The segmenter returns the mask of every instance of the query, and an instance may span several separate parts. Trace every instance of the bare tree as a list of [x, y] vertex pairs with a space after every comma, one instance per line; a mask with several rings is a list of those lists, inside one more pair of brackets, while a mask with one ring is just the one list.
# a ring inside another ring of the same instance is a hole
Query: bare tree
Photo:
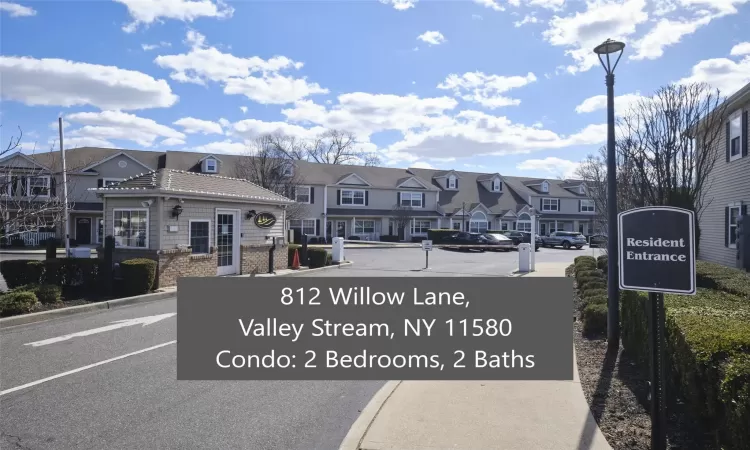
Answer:
[[374, 166], [379, 164], [380, 160], [376, 155], [364, 151], [358, 148], [359, 143], [353, 133], [347, 131], [335, 130], [329, 130], [321, 135], [309, 145], [307, 153], [308, 159], [319, 163], [332, 164], [361, 164], [367, 166]]
[[395, 228], [399, 235], [410, 225], [414, 216], [413, 210], [411, 206], [405, 206], [398, 204], [393, 207], [391, 214], [391, 219], [393, 220]]
[[[266, 189], [296, 200], [297, 189], [303, 184], [303, 179], [294, 164], [295, 158], [291, 157], [287, 151], [279, 147], [280, 140], [279, 136], [262, 136], [253, 141], [246, 153], [239, 158], [234, 168], [236, 177], [246, 179]], [[307, 204], [296, 202], [287, 207], [287, 220], [293, 220], [307, 217]]]

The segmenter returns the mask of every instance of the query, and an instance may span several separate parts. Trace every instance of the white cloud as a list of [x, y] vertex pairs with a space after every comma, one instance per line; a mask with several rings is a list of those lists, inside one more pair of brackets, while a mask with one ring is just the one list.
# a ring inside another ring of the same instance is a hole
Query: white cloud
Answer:
[[487, 108], [494, 109], [499, 107], [516, 105], [520, 104], [520, 100], [506, 97], [502, 94], [512, 89], [522, 87], [537, 80], [536, 76], [530, 72], [525, 76], [510, 76], [488, 75], [481, 72], [470, 72], [462, 75], [451, 74], [441, 83], [437, 87], [444, 90], [452, 90], [456, 96], [460, 96], [463, 100], [475, 102]]
[[747, 3], [748, 0], [678, 0], [681, 6], [688, 8], [702, 7], [698, 10], [705, 8], [712, 9], [715, 15], [720, 16], [732, 14], [736, 14], [738, 11], [736, 6]]
[[223, 134], [222, 126], [218, 123], [211, 121], [203, 120], [190, 117], [184, 117], [172, 123], [175, 125], [183, 127], [183, 131], [188, 134], [194, 134], [198, 133], [207, 134]]
[[446, 41], [445, 37], [438, 31], [426, 31], [426, 32], [418, 36], [417, 39], [422, 41], [431, 45], [440, 45]]
[[529, 23], [533, 23], [535, 24], [539, 22], [538, 18], [536, 16], [532, 15], [527, 15], [520, 21], [513, 22], [515, 27], [520, 27], [524, 25]]
[[[607, 95], [596, 95], [586, 99], [574, 109], [578, 113], [590, 113], [599, 110], [605, 109], [607, 105]], [[615, 110], [625, 112], [633, 105], [644, 98], [637, 92], [633, 94], [626, 94], [618, 96], [615, 96]]]
[[691, 75], [680, 80], [676, 83], [683, 83], [704, 82], [721, 91], [721, 94], [727, 96], [732, 94], [750, 82], [750, 54], [737, 62], [727, 58], [718, 58], [703, 60], [694, 65], [691, 71]]
[[[119, 147], [108, 140], [99, 138], [82, 136], [64, 136], [63, 147], [67, 149], [86, 147], [115, 148]], [[49, 139], [50, 144], [58, 143], [57, 136]], [[58, 150], [57, 146], [54, 150]]]
[[705, 16], [691, 20], [672, 20], [663, 18], [644, 36], [632, 44], [636, 52], [628, 57], [633, 60], [656, 59], [663, 56], [665, 47], [679, 43], [684, 36], [692, 34], [699, 28], [708, 24], [712, 20], [712, 16]]
[[535, 6], [550, 10], [555, 10], [553, 11], [561, 10], [565, 4], [565, 0], [530, 0], [526, 2], [527, 5], [532, 7]]
[[749, 55], [750, 55], [750, 42], [743, 42], [732, 47], [731, 52], [730, 50], [730, 55], [734, 56]]
[[231, 126], [231, 122], [225, 118], [220, 118], [219, 121], [218, 121], [221, 126], [227, 128]]
[[25, 17], [34, 16], [38, 13], [33, 8], [14, 3], [4, 1], [0, 3], [0, 12], [7, 12], [12, 17]]
[[100, 112], [85, 112], [69, 114], [65, 118], [73, 123], [84, 125], [68, 133], [72, 137], [112, 140], [114, 139], [134, 142], [144, 147], [151, 147], [158, 138], [172, 138], [184, 140], [185, 134], [164, 125], [159, 124], [153, 120], [118, 111], [104, 111]]
[[506, 9], [500, 5], [496, 0], [474, 0], [474, 2], [481, 5], [494, 10], [497, 11], [503, 11]]
[[331, 129], [341, 129], [350, 131], [363, 140], [373, 133], [386, 130], [405, 130], [435, 125], [451, 120], [442, 114], [456, 107], [458, 103], [455, 99], [448, 97], [420, 98], [415, 95], [400, 96], [396, 95], [357, 92], [339, 95], [337, 104], [328, 109], [311, 101], [297, 102], [293, 108], [281, 110], [287, 119], [293, 122], [314, 124]]
[[164, 41], [161, 42], [157, 44], [142, 44], [141, 46], [144, 51], [148, 51], [156, 49], [162, 47], [171, 47], [171, 43]]
[[248, 108], [246, 106], [241, 106], [240, 109], [244, 115], [245, 113], [246, 115]]
[[515, 167], [519, 170], [535, 171], [539, 173], [544, 173], [563, 178], [574, 178], [576, 171], [580, 165], [580, 163], [555, 157], [549, 157], [542, 159], [530, 159], [520, 163]]
[[593, 48], [608, 38], [623, 40], [636, 32], [636, 26], [647, 21], [648, 15], [645, 10], [646, 0], [592, 0], [587, 5], [587, 9], [583, 12], [578, 12], [564, 17], [554, 16], [549, 22], [549, 28], [543, 32], [543, 36], [552, 46], [561, 46], [566, 48], [565, 53], [573, 58], [574, 64], [565, 67], [566, 72], [573, 73], [586, 71], [599, 64], [598, 58], [593, 52]]
[[436, 169], [435, 167], [428, 163], [424, 161], [418, 161], [410, 165], [414, 168], [429, 169]]
[[131, 33], [137, 30], [140, 25], [148, 26], [163, 19], [172, 19], [187, 22], [191, 22], [198, 18], [209, 17], [221, 19], [230, 17], [234, 14], [234, 9], [220, 0], [215, 1], [209, 0], [154, 0], [150, 1], [136, 0], [114, 0], [125, 5], [133, 21], [122, 28], [126, 32]]
[[188, 32], [186, 41], [192, 48], [188, 53], [173, 55], [160, 55], [153, 61], [161, 67], [173, 70], [169, 77], [179, 82], [199, 84], [203, 85], [208, 81], [218, 82], [224, 84], [224, 93], [244, 95], [249, 99], [264, 104], [286, 104], [316, 94], [325, 94], [330, 92], [318, 84], [309, 82], [304, 78], [295, 78], [279, 74], [284, 70], [300, 70], [304, 63], [294, 61], [284, 56], [275, 56], [267, 60], [255, 56], [248, 58], [237, 57], [206, 45], [204, 36], [192, 30]]
[[[58, 121], [56, 121], [49, 124], [49, 128], [53, 130], [57, 130], [59, 129], [59, 125]], [[70, 123], [64, 120], [63, 121], [62, 128], [64, 130], [70, 127]]]
[[245, 143], [228, 140], [223, 141], [218, 141], [195, 147], [192, 150], [205, 153], [214, 153], [237, 154], [244, 154], [248, 152], [249, 146]]
[[316, 127], [308, 128], [284, 122], [266, 122], [254, 119], [247, 119], [234, 123], [234, 130], [242, 137], [247, 140], [251, 140], [264, 135], [280, 135], [305, 139], [315, 139], [327, 130], [322, 127]]
[[132, 110], [161, 107], [170, 107], [177, 102], [178, 96], [173, 94], [166, 80], [157, 80], [145, 73], [123, 69], [117, 67], [75, 62], [62, 59], [37, 59], [29, 57], [0, 56], [0, 93], [4, 99], [19, 101], [31, 106], [61, 106], [65, 107], [89, 105], [102, 109], [111, 109]]
[[481, 15], [477, 14], [472, 14], [472, 16], [471, 16], [473, 20], [483, 20], [483, 17]]
[[388, 4], [392, 5], [394, 9], [401, 11], [408, 10], [406, 9], [414, 8], [418, 0], [380, 0], [380, 2], [384, 4]]
[[177, 146], [184, 145], [186, 142], [184, 140], [177, 138], [168, 138], [161, 141], [160, 145], [167, 146]]

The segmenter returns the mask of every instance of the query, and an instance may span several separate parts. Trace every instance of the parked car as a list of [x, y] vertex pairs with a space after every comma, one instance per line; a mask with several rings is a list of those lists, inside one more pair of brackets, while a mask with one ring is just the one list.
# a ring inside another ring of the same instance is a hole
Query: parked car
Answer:
[[599, 234], [598, 235], [594, 235], [590, 236], [589, 241], [589, 246], [592, 248], [606, 248], [607, 244], [607, 236]]
[[464, 245], [469, 246], [476, 245], [476, 248], [466, 247], [462, 248], [462, 250], [477, 250], [481, 252], [486, 251], [486, 248], [478, 247], [482, 245], [494, 245], [485, 237], [479, 233], [459, 232], [444, 239], [443, 243], [447, 245]]
[[512, 250], [514, 246], [513, 240], [506, 236], [502, 234], [498, 233], [488, 233], [481, 235], [488, 241], [488, 245], [495, 245], [498, 247], [497, 251], [504, 251], [506, 252]]
[[[522, 242], [531, 244], [531, 233], [529, 232], [523, 231], [518, 232], [523, 235], [523, 240]], [[539, 250], [542, 245], [542, 237], [537, 234], [536, 236], [535, 234], [535, 251], [539, 251]]]
[[574, 247], [580, 250], [586, 243], [586, 239], [580, 232], [556, 231], [542, 238], [542, 247], [549, 247], [562, 246], [565, 250]]
[[[523, 231], [504, 231], [503, 233], [506, 237], [510, 238], [513, 242], [515, 247], [522, 243], [531, 243], [531, 233]], [[537, 235], [535, 237], [535, 249], [537, 252], [542, 245], [541, 236]]]

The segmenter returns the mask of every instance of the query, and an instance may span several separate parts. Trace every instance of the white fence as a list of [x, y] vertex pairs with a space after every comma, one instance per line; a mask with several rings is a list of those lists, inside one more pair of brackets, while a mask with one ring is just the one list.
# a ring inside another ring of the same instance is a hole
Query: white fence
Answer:
[[55, 232], [40, 232], [31, 231], [27, 232], [23, 232], [18, 235], [24, 242], [25, 246], [39, 246], [41, 242], [47, 239], [54, 238], [56, 237]]

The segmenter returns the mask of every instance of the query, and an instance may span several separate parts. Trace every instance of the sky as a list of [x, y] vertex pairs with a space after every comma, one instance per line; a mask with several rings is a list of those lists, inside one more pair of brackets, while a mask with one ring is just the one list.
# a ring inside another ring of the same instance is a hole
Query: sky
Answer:
[[706, 82], [727, 97], [750, 81], [750, 0], [472, 0], [450, 1], [429, 0], [261, 1], [177, 0], [0, 1], [0, 130], [3, 146], [22, 131], [22, 150], [27, 153], [53, 150], [58, 143], [57, 117], [63, 117], [65, 148], [92, 146], [162, 151], [174, 150], [243, 154], [258, 136], [274, 133], [310, 140], [331, 128], [355, 133], [360, 150], [376, 152], [384, 166], [437, 168], [536, 177], [573, 177], [578, 163], [606, 143], [605, 72], [592, 49], [609, 37], [627, 44], [615, 72], [616, 111], [670, 83]]

